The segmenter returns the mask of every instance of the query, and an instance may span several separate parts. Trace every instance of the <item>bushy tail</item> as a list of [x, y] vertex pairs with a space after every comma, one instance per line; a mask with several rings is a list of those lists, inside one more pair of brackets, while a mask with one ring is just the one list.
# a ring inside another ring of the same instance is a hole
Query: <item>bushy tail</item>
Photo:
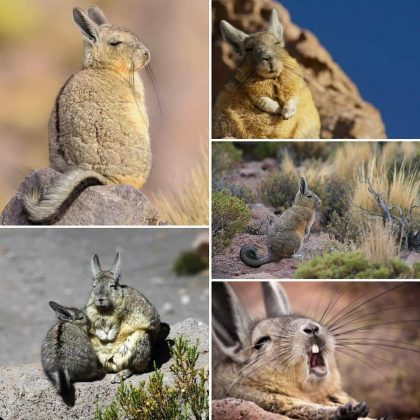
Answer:
[[75, 402], [75, 388], [71, 381], [70, 375], [69, 374], [68, 369], [59, 369], [53, 373], [58, 394], [61, 396], [66, 405], [70, 406], [74, 406]]
[[262, 265], [273, 261], [270, 255], [265, 256], [261, 257], [258, 257], [256, 247], [253, 245], [245, 245], [241, 248], [240, 253], [240, 257], [243, 262], [247, 265], [256, 268], [262, 266]]
[[58, 221], [64, 215], [66, 211], [82, 192], [82, 191], [91, 186], [108, 184], [110, 182], [104, 177], [96, 172], [77, 169], [61, 175], [53, 185], [48, 188], [46, 192], [42, 192], [41, 186], [36, 186], [23, 196], [24, 206], [28, 219], [35, 224], [52, 224]]

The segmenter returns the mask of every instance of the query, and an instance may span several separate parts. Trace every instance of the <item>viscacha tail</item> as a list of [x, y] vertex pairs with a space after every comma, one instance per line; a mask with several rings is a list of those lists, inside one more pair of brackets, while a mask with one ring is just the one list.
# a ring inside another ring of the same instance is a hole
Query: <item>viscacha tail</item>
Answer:
[[53, 373], [58, 394], [61, 396], [65, 404], [69, 406], [74, 406], [75, 402], [75, 388], [72, 382], [69, 374], [68, 369], [59, 369]]
[[61, 175], [54, 184], [49, 187], [46, 192], [42, 192], [41, 186], [34, 186], [32, 190], [25, 194], [23, 198], [25, 211], [29, 220], [34, 224], [43, 224], [47, 225], [52, 224], [60, 220], [67, 210], [84, 190], [90, 186], [101, 185], [105, 185], [110, 183], [105, 177], [93, 171], [88, 171], [77, 169]]
[[262, 265], [273, 261], [273, 260], [270, 255], [265, 256], [261, 257], [258, 257], [257, 252], [257, 248], [253, 245], [245, 245], [241, 248], [240, 253], [240, 257], [243, 262], [247, 265], [256, 268], [262, 266]]

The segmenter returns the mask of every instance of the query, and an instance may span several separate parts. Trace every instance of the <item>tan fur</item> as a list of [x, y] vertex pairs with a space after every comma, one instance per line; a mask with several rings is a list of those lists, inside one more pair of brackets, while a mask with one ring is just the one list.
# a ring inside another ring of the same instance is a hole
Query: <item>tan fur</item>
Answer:
[[240, 254], [242, 261], [246, 264], [251, 266], [258, 267], [263, 264], [293, 256], [299, 251], [303, 243], [305, 236], [310, 234], [310, 230], [313, 223], [316, 209], [321, 202], [317, 195], [313, 192], [307, 189], [306, 179], [302, 177], [300, 182], [300, 186], [293, 205], [278, 217], [274, 221], [268, 229], [267, 238], [267, 256], [259, 258], [256, 257], [256, 251], [254, 246], [250, 245], [246, 245], [241, 249]]
[[[52, 168], [64, 174], [44, 197], [40, 192], [32, 193], [32, 198], [25, 199], [28, 218], [35, 223], [48, 223], [61, 203], [67, 199], [69, 191], [73, 190], [83, 181], [80, 176], [74, 177], [70, 172], [76, 169], [85, 171], [85, 177], [97, 176], [97, 184], [124, 184], [131, 185], [135, 188], [141, 188], [149, 176], [152, 158], [150, 145], [149, 124], [142, 80], [136, 71], [148, 64], [149, 53], [134, 34], [123, 28], [116, 28], [107, 23], [97, 25], [85, 15], [83, 11], [78, 9], [74, 12], [85, 18], [97, 29], [97, 40], [93, 42], [85, 41], [84, 60], [84, 68], [70, 77], [61, 89], [56, 99], [49, 123], [49, 163]], [[111, 45], [115, 40], [122, 43], [115, 46]], [[51, 195], [56, 198], [51, 202]], [[38, 197], [38, 204], [33, 198]]]
[[[250, 36], [244, 41], [240, 52], [244, 56], [232, 79], [219, 94], [216, 100], [213, 111], [213, 138], [276, 139], [293, 139], [320, 138], [320, 118], [314, 103], [311, 92], [304, 79], [302, 70], [296, 60], [292, 58], [278, 41], [278, 37], [269, 29]], [[262, 68], [264, 63], [261, 58], [265, 55], [271, 55], [275, 70], [269, 74]], [[296, 105], [293, 111], [288, 110], [288, 104], [292, 100]], [[271, 105], [264, 105], [267, 98], [271, 101]], [[252, 50], [247, 52], [247, 45], [252, 45]], [[258, 55], [252, 51], [258, 51]]]

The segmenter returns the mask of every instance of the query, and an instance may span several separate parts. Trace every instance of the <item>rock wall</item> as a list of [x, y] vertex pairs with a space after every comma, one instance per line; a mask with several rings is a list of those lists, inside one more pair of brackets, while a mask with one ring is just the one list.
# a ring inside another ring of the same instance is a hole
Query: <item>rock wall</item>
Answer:
[[[0, 368], [0, 419], [9, 420], [34, 420], [92, 419], [96, 408], [96, 401], [101, 408], [110, 403], [114, 397], [119, 384], [111, 384], [113, 374], [109, 374], [102, 380], [94, 382], [81, 382], [76, 384], [76, 403], [74, 407], [67, 407], [58, 395], [43, 373], [40, 363], [26, 365]], [[184, 335], [191, 343], [195, 343], [198, 338], [200, 355], [196, 366], [208, 368], [208, 353], [209, 349], [208, 336], [208, 326], [192, 319], [188, 319], [172, 326], [169, 338], [173, 339], [180, 334]], [[165, 383], [171, 383], [172, 379], [169, 369], [171, 360], [161, 366]], [[126, 381], [135, 385], [141, 380], [147, 380], [150, 373], [133, 376]]]
[[379, 139], [386, 138], [385, 129], [380, 114], [376, 108], [362, 99], [356, 86], [336, 63], [328, 52], [319, 42], [314, 34], [292, 23], [288, 11], [281, 5], [273, 0], [212, 0], [212, 29], [213, 33], [212, 46], [212, 79], [213, 101], [230, 76], [237, 63], [238, 58], [227, 43], [223, 41], [219, 26], [220, 20], [225, 19], [236, 27], [248, 33], [252, 33], [265, 28], [268, 16], [273, 8], [277, 10], [280, 20], [285, 28], [286, 49], [300, 62], [309, 76], [308, 81], [321, 117], [322, 126], [321, 137], [327, 139], [366, 138]]

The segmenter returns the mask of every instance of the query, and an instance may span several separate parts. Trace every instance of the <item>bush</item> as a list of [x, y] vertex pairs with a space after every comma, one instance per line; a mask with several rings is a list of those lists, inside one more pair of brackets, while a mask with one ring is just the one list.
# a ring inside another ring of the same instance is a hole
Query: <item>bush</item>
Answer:
[[279, 210], [283, 211], [292, 205], [299, 187], [299, 180], [297, 176], [289, 176], [284, 174], [278, 170], [275, 170], [270, 172], [262, 179], [260, 187], [260, 196], [263, 201]]
[[413, 278], [416, 279], [420, 279], [420, 262], [415, 262], [413, 265]]
[[[331, 221], [334, 213], [341, 217], [345, 215], [349, 209], [351, 201], [351, 187], [347, 182], [336, 176], [329, 176], [326, 177], [322, 187], [319, 191], [319, 196], [322, 201], [321, 212], [325, 215], [327, 223]], [[313, 190], [317, 193], [316, 189]]]
[[244, 231], [246, 226], [250, 220], [250, 211], [245, 202], [241, 199], [222, 192], [214, 192], [212, 199], [212, 224], [213, 246], [215, 250], [220, 250], [228, 246], [236, 233]]
[[277, 142], [271, 142], [266, 141], [262, 142], [245, 142], [237, 143], [237, 147], [241, 149], [247, 159], [256, 160], [258, 161], [267, 158], [277, 158], [279, 151], [283, 145]]
[[195, 251], [185, 251], [177, 258], [173, 266], [173, 270], [178, 276], [185, 275], [192, 275], [197, 273], [208, 268], [208, 262], [200, 255]]
[[99, 420], [140, 419], [169, 420], [209, 419], [208, 392], [205, 385], [208, 380], [208, 373], [204, 368], [196, 369], [196, 363], [199, 355], [198, 344], [190, 345], [186, 339], [181, 336], [175, 339], [175, 343], [170, 355], [174, 358], [170, 370], [174, 378], [174, 385], [170, 386], [163, 383], [163, 373], [158, 369], [149, 376], [149, 382], [141, 381], [138, 387], [122, 382], [119, 387], [114, 401], [102, 410], [97, 406], [95, 418]]
[[299, 265], [294, 275], [294, 278], [301, 279], [383, 279], [406, 278], [412, 278], [414, 272], [404, 262], [397, 258], [390, 259], [385, 263], [377, 263], [369, 261], [362, 252], [351, 252], [347, 253], [337, 252], [332, 252], [321, 255]]
[[225, 142], [212, 142], [212, 172], [215, 174], [219, 174], [222, 172], [233, 168], [235, 164], [241, 160], [242, 156], [242, 151], [236, 148], [233, 143], [224, 141]]
[[247, 203], [251, 203], [255, 202], [256, 197], [252, 190], [244, 185], [238, 184], [232, 184], [226, 183], [222, 180], [214, 182], [213, 191], [219, 192], [223, 192], [232, 196], [240, 198]]
[[360, 237], [362, 233], [363, 227], [359, 220], [354, 217], [351, 213], [347, 213], [341, 216], [335, 211], [334, 211], [331, 216], [330, 222], [327, 226], [327, 231], [330, 237], [334, 239], [343, 243], [353, 243], [358, 244], [360, 241]]

